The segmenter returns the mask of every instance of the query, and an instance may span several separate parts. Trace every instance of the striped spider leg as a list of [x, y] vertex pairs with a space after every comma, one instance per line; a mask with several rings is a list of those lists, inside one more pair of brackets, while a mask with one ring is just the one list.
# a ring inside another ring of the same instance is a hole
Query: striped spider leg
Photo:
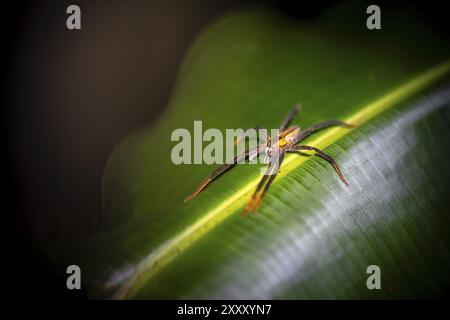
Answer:
[[332, 157], [321, 150], [315, 147], [304, 145], [296, 145], [312, 134], [323, 129], [328, 128], [334, 126], [340, 126], [346, 128], [352, 128], [356, 127], [355, 125], [336, 120], [329, 120], [317, 124], [310, 127], [304, 130], [300, 131], [296, 139], [296, 141], [293, 145], [286, 148], [286, 152], [293, 153], [298, 153], [302, 154], [301, 150], [308, 150], [315, 151], [315, 155], [325, 160], [332, 165], [337, 174], [342, 182], [348, 187], [348, 183], [345, 179], [336, 161]]
[[315, 151], [315, 155], [325, 160], [332, 165], [337, 174], [343, 183], [347, 186], [349, 186], [347, 181], [345, 179], [338, 165], [334, 159], [330, 156], [324, 152], [317, 148], [311, 146], [303, 145], [296, 145], [298, 146], [293, 146], [290, 148], [286, 150], [286, 152], [293, 153], [298, 153], [302, 154], [301, 151], [304, 150], [310, 150]]
[[[246, 160], [251, 160], [259, 155], [259, 154], [265, 145], [265, 143], [259, 145], [255, 148], [246, 151], [234, 157], [231, 163], [227, 163], [219, 167], [208, 175], [206, 179], [202, 183], [194, 192], [186, 197], [184, 201], [186, 203], [194, 198], [202, 191], [212, 182], [224, 173], [233, 168], [236, 164]], [[243, 141], [238, 138], [234, 144], [237, 145]], [[249, 128], [251, 129], [257, 129], [256, 128]], [[245, 130], [246, 133], [249, 129]]]
[[278, 161], [271, 161], [268, 168], [266, 172], [260, 181], [255, 191], [252, 195], [249, 201], [245, 207], [241, 215], [241, 218], [247, 215], [248, 212], [255, 213], [268, 189], [276, 177], [278, 173], [279, 168], [284, 159], [285, 154], [285, 150], [279, 150], [279, 156]]

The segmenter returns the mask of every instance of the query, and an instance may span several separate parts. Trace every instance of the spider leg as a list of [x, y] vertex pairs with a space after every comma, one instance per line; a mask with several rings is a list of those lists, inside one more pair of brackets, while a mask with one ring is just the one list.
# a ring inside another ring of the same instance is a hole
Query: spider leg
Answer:
[[260, 181], [255, 191], [250, 198], [249, 201], [244, 209], [244, 210], [241, 215], [241, 218], [247, 215], [247, 214], [250, 210], [251, 212], [254, 205], [255, 200], [259, 192], [262, 188], [270, 176], [270, 172], [272, 171], [272, 168], [269, 164], [269, 167], [264, 175]]
[[281, 164], [284, 159], [285, 151], [280, 151], [278, 163], [273, 164], [271, 163], [268, 168], [265, 174], [259, 183], [255, 191], [252, 195], [244, 210], [241, 215], [241, 218], [247, 215], [248, 211], [249, 212], [255, 213], [261, 202], [264, 196], [268, 190], [270, 186], [275, 179], [278, 173], [279, 168]]
[[356, 127], [356, 125], [347, 123], [337, 120], [329, 120], [314, 125], [306, 129], [301, 131], [298, 137], [298, 142], [302, 141], [303, 140], [310, 135], [320, 130], [330, 127], [335, 126], [339, 126], [347, 128], [352, 128]]
[[287, 148], [287, 152], [298, 152], [302, 150], [310, 150], [315, 151], [315, 155], [325, 160], [331, 164], [342, 182], [347, 186], [348, 186], [348, 184], [343, 175], [338, 165], [334, 159], [330, 156], [319, 149], [311, 146], [301, 145], [297, 145], [299, 146], [294, 146], [288, 149]]
[[298, 104], [293, 107], [293, 108], [287, 115], [284, 119], [279, 128], [279, 131], [282, 132], [286, 129], [292, 120], [299, 111], [300, 109], [300, 104]]
[[184, 201], [186, 203], [194, 198], [202, 191], [213, 181], [218, 177], [236, 165], [239, 161], [246, 160], [251, 156], [255, 154], [259, 153], [260, 146], [252, 149], [246, 152], [241, 154], [234, 157], [232, 163], [227, 163], [219, 167], [209, 174], [199, 187], [191, 194], [186, 197]]

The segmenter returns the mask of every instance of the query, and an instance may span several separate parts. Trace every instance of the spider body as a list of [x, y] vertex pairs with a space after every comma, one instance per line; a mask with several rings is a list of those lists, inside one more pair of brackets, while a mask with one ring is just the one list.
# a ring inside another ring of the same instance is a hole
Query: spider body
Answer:
[[[295, 106], [288, 114], [283, 121], [279, 129], [279, 136], [274, 138], [270, 137], [266, 137], [265, 141], [256, 147], [236, 156], [231, 163], [222, 165], [211, 173], [195, 191], [190, 195], [186, 197], [185, 202], [192, 200], [196, 196], [213, 181], [221, 175], [236, 165], [239, 161], [253, 159], [259, 156], [264, 156], [262, 163], [270, 163], [269, 167], [259, 183], [255, 191], [252, 195], [241, 216], [245, 216], [249, 212], [255, 213], [263, 198], [276, 176], [286, 153], [298, 153], [305, 155], [302, 151], [314, 151], [316, 155], [331, 164], [342, 182], [347, 186], [349, 186], [341, 172], [339, 167], [333, 158], [321, 150], [315, 147], [304, 145], [299, 145], [300, 142], [310, 135], [320, 130], [334, 126], [339, 126], [351, 128], [356, 126], [337, 120], [330, 120], [321, 122], [302, 131], [298, 125], [288, 127], [290, 123], [299, 110], [299, 106]], [[274, 155], [278, 156], [278, 161], [274, 162]]]
[[[296, 144], [300, 131], [300, 127], [296, 126], [290, 127], [282, 134], [278, 137], [278, 141], [276, 141], [279, 150], [289, 149]], [[266, 143], [266, 147], [264, 150], [264, 154], [265, 156], [262, 162], [265, 164], [269, 163], [272, 159], [272, 156], [276, 153], [276, 149], [273, 145], [273, 139], [267, 139]]]

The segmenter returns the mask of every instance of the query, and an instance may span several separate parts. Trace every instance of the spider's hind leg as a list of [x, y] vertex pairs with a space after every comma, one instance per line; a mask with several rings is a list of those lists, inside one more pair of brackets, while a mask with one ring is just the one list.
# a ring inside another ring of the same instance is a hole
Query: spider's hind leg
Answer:
[[286, 151], [288, 152], [297, 153], [302, 151], [300, 150], [308, 150], [315, 151], [315, 155], [325, 160], [332, 165], [335, 171], [339, 177], [342, 182], [348, 187], [348, 183], [344, 177], [337, 163], [332, 157], [321, 150], [317, 148], [311, 146], [303, 145], [298, 145], [290, 148]]
[[243, 212], [241, 215], [241, 218], [247, 215], [248, 211], [249, 212], [255, 213], [261, 202], [264, 196], [268, 190], [270, 186], [275, 179], [277, 175], [282, 162], [284, 159], [285, 151], [280, 151], [279, 157], [277, 162], [271, 162], [263, 177], [259, 183], [255, 191], [252, 195]]

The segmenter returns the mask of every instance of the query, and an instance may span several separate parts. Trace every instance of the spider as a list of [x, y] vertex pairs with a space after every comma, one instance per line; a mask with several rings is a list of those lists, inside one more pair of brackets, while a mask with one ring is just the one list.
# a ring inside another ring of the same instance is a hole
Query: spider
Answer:
[[[297, 104], [285, 117], [279, 128], [279, 136], [275, 138], [267, 137], [265, 142], [252, 149], [238, 155], [229, 163], [223, 165], [211, 172], [198, 188], [193, 193], [186, 197], [184, 203], [193, 199], [213, 181], [241, 161], [251, 159], [260, 155], [265, 155], [263, 163], [273, 160], [275, 154], [279, 157], [274, 166], [271, 164], [260, 181], [240, 217], [246, 216], [248, 212], [255, 213], [265, 195], [276, 176], [286, 153], [297, 153], [305, 155], [302, 151], [314, 151], [315, 155], [323, 159], [332, 165], [340, 180], [347, 186], [349, 186], [343, 175], [337, 163], [332, 157], [316, 147], [305, 145], [299, 145], [300, 142], [312, 134], [323, 129], [334, 126], [339, 126], [352, 129], [355, 125], [336, 120], [330, 120], [318, 123], [302, 131], [298, 125], [288, 126], [301, 108]], [[258, 127], [254, 127], [253, 129], [258, 129]], [[278, 144], [278, 150], [275, 148]]]

